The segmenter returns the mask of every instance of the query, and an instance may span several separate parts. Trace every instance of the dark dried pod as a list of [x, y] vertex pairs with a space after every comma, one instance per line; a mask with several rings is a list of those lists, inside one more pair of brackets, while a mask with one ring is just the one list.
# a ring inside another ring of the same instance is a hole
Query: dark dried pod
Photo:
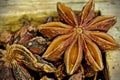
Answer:
[[5, 47], [6, 47], [7, 44], [12, 44], [13, 42], [13, 36], [11, 32], [9, 31], [2, 31], [4, 32], [0, 32], [0, 45], [1, 45]]
[[91, 66], [90, 66], [88, 62], [84, 62], [84, 64], [82, 64], [84, 69], [84, 77], [91, 77], [95, 75], [96, 71], [93, 70]]
[[2, 64], [0, 61], [0, 80], [15, 80], [13, 72], [12, 73], [12, 68], [5, 66], [5, 64]]
[[7, 55], [6, 53], [7, 61], [11, 60], [9, 61], [12, 62], [14, 60], [18, 62], [19, 64], [23, 64], [23, 63], [28, 66], [29, 66], [30, 69], [34, 69], [35, 67], [34, 66], [36, 62], [37, 64], [37, 60], [34, 56], [27, 48], [22, 45], [17, 44], [13, 44], [13, 45], [7, 47]]
[[[14, 45], [12, 48], [10, 45], [9, 47], [8, 45], [7, 50], [6, 52], [5, 50], [0, 53], [1, 54], [0, 57], [0, 71], [1, 77], [0, 75], [0, 80], [34, 80], [27, 71], [24, 67], [20, 66], [20, 64], [21, 63], [17, 62], [17, 60], [21, 61], [19, 59], [22, 59], [24, 58], [21, 58], [22, 57], [18, 54], [20, 53], [15, 51], [17, 50]], [[17, 58], [19, 58], [18, 60]]]
[[13, 66], [13, 72], [16, 80], [34, 80], [33, 76], [32, 78], [31, 76], [27, 70], [23, 67], [22, 66], [17, 64], [18, 63], [14, 63]]
[[95, 75], [96, 71], [95, 72], [87, 62], [83, 60], [83, 61], [82, 65], [81, 63], [77, 71], [75, 72], [80, 73], [82, 74], [82, 77], [83, 79], [93, 77]]
[[82, 74], [80, 73], [75, 73], [77, 74], [73, 74], [69, 79], [70, 80], [82, 80]]
[[3, 55], [5, 51], [0, 49], [0, 80], [15, 80], [12, 70], [12, 67], [7, 64], [4, 59], [4, 56]]
[[36, 36], [36, 32], [35, 34], [36, 28], [33, 26], [24, 26], [15, 34], [14, 39], [14, 43], [21, 44], [22, 45], [23, 44], [32, 38]]
[[63, 79], [66, 75], [64, 71], [65, 65], [64, 64], [60, 64], [57, 69], [55, 73], [54, 73], [57, 79], [59, 80]]
[[[14, 72], [15, 79], [18, 80], [33, 80], [33, 79], [24, 67], [22, 66], [23, 64], [27, 66], [26, 67], [30, 68], [30, 69], [38, 72], [39, 71], [43, 71], [48, 73], [55, 72], [55, 70], [56, 68], [50, 63], [42, 59], [39, 55], [35, 55], [35, 56], [25, 47], [22, 45], [16, 44], [12, 44], [14, 45], [7, 46], [6, 51], [2, 51], [5, 53], [3, 55], [1, 51], [0, 58], [0, 70], [1, 70], [0, 74], [2, 74], [4, 67], [7, 70], [8, 74], [4, 75], [7, 76], [12, 76]], [[9, 72], [12, 70], [8, 69], [9, 68], [11, 68], [13, 71], [13, 73]], [[3, 78], [5, 77], [3, 76], [1, 76], [0, 77]], [[7, 66], [8, 68], [6, 68]]]
[[56, 70], [56, 69], [52, 63], [48, 62], [43, 59], [41, 58], [43, 57], [38, 56], [40, 55], [35, 54], [34, 55], [36, 58], [38, 62], [37, 64], [36, 62], [36, 67], [38, 70], [39, 72], [39, 70], [42, 71], [40, 70], [44, 71], [48, 73], [55, 72]]
[[42, 37], [35, 37], [31, 39], [24, 44], [25, 47], [29, 49], [32, 53], [39, 54], [43, 53], [47, 47], [48, 43], [48, 41]]
[[25, 65], [27, 65], [25, 66], [35, 71], [44, 71], [48, 73], [53, 72], [55, 72], [55, 67], [50, 63], [42, 59], [39, 55], [35, 55], [35, 56], [25, 47], [22, 45], [16, 44], [12, 44], [14, 45], [9, 46], [7, 50], [7, 51], [9, 54], [8, 58], [9, 57], [12, 56], [12, 58], [13, 58], [20, 64], [21, 63]]
[[9, 57], [9, 53], [8, 53], [5, 51], [4, 50], [2, 55], [0, 52], [0, 73], [1, 77], [0, 75], [0, 80], [34, 80], [34, 78], [32, 78], [26, 69], [18, 64], [18, 62], [14, 59], [10, 59], [10, 57], [13, 58], [11, 57], [16, 58], [10, 55]]
[[48, 78], [47, 76], [43, 76], [40, 80], [55, 80], [52, 78]]

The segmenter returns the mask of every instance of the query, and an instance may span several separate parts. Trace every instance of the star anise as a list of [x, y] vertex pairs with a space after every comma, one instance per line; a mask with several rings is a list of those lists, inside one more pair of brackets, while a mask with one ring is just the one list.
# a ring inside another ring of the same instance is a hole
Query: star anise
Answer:
[[27, 70], [26, 67], [34, 71], [43, 71], [47, 73], [51, 73], [56, 71], [56, 68], [50, 63], [41, 58], [40, 56], [36, 54], [34, 55], [25, 47], [22, 45], [17, 44], [13, 44], [11, 45], [7, 45], [6, 50], [1, 50], [0, 48], [0, 73], [1, 77], [0, 75], [0, 80], [34, 80], [34, 79]]
[[103, 70], [104, 66], [103, 66], [101, 50], [112, 50], [117, 48], [118, 46], [115, 41], [110, 35], [106, 33], [116, 22], [116, 17], [112, 16], [95, 16], [94, 5], [94, 0], [90, 0], [83, 8], [81, 12], [78, 15], [73, 12], [70, 8], [59, 2], [58, 4], [57, 2], [57, 9], [61, 22], [51, 22], [38, 26], [38, 30], [44, 35], [49, 38], [53, 38], [56, 37], [49, 46], [45, 53], [44, 53], [42, 57], [48, 60], [55, 61], [60, 59], [64, 52], [64, 61], [66, 66], [66, 70], [68, 74], [73, 74], [78, 68], [81, 63], [81, 62], [84, 57], [85, 59], [93, 69], [94, 71], [98, 71]]

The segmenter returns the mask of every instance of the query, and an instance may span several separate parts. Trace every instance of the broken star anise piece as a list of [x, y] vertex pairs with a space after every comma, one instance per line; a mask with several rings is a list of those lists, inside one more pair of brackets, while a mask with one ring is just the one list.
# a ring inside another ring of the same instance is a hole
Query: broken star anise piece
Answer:
[[50, 78], [45, 75], [46, 76], [44, 76], [39, 80], [55, 80], [52, 78]]
[[56, 77], [58, 80], [62, 80], [66, 75], [64, 71], [64, 66], [65, 68], [64, 64], [60, 64], [57, 68], [56, 72], [54, 73]]
[[0, 80], [34, 80], [34, 78], [32, 78], [28, 71], [18, 63], [15, 59], [15, 58], [14, 54], [16, 55], [18, 53], [15, 54], [16, 53], [13, 54], [7, 52], [11, 51], [9, 49], [9, 47], [7, 51], [3, 50], [2, 49], [2, 53], [0, 49], [0, 55], [1, 56], [0, 59], [0, 73], [1, 77], [0, 75]]
[[0, 32], [0, 46], [6, 47], [7, 44], [12, 44], [13, 42], [13, 34], [9, 31], [2, 31], [4, 32]]
[[29, 49], [32, 53], [39, 54], [40, 54], [44, 52], [48, 44], [48, 42], [45, 38], [41, 37], [35, 37], [31, 39], [24, 43], [24, 46]]
[[27, 70], [23, 67], [21, 65], [17, 64], [17, 61], [12, 64], [13, 68], [13, 72], [16, 80], [34, 80], [33, 76], [32, 78], [31, 76]]
[[7, 59], [10, 59], [12, 57], [14, 61], [14, 59], [20, 64], [24, 64], [25, 65], [32, 70], [37, 71], [44, 71], [48, 73], [53, 72], [55, 72], [55, 67], [50, 63], [44, 60], [39, 56], [34, 56], [27, 48], [22, 45], [16, 44], [12, 44], [14, 45], [9, 46], [7, 50], [7, 53], [9, 53], [9, 55], [7, 55]]
[[[83, 8], [79, 15], [76, 14], [69, 8], [63, 4], [61, 3], [57, 3], [57, 9], [60, 19], [63, 22], [51, 22], [44, 24], [38, 26], [38, 31], [49, 38], [53, 38], [56, 37], [51, 43], [46, 51], [42, 56], [44, 58], [48, 60], [55, 61], [59, 60], [63, 54], [64, 53], [65, 53], [64, 57], [64, 61], [66, 66], [66, 69], [67, 73], [71, 75], [72, 74], [77, 70], [81, 63], [82, 59], [83, 58], [85, 58], [86, 61], [89, 62], [90, 66], [92, 67], [94, 71], [98, 71], [103, 70], [104, 66], [103, 65], [102, 58], [101, 49], [106, 50], [112, 50], [117, 48], [118, 46], [115, 41], [111, 36], [106, 33], [116, 22], [116, 18], [113, 16], [95, 16], [94, 7], [94, 0], [89, 0], [89, 1]], [[86, 56], [84, 57], [83, 57], [83, 53]], [[66, 23], [61, 23], [64, 22]]]
[[82, 74], [80, 73], [75, 73], [77, 74], [73, 74], [69, 79], [70, 80], [82, 80]]
[[5, 56], [3, 54], [7, 51], [0, 49], [0, 80], [15, 80], [14, 77], [14, 75], [13, 75], [11, 66], [8, 66], [6, 62], [5, 62], [3, 57]]
[[35, 26], [29, 25], [29, 23], [25, 23], [27, 24], [24, 24], [22, 28], [14, 35], [14, 43], [17, 44], [21, 44], [22, 45], [29, 40], [36, 36], [36, 33], [35, 32], [37, 31]]
[[[52, 63], [51, 65], [51, 63], [46, 61], [43, 59], [41, 58], [43, 57], [38, 56], [40, 55], [35, 54], [34, 55], [38, 62], [36, 66], [38, 68], [37, 72], [38, 71], [42, 70], [40, 71], [45, 71], [47, 73], [55, 72], [56, 70], [56, 69]], [[28, 66], [29, 66], [29, 65], [28, 64]], [[39, 69], [40, 69], [41, 70], [39, 70]]]
[[[23, 45], [15, 44], [11, 44], [13, 45], [8, 45], [6, 49], [7, 50], [0, 50], [0, 72], [1, 70], [0, 74], [4, 74], [4, 76], [0, 76], [0, 79], [3, 80], [7, 80], [6, 77], [9, 76], [10, 76], [11, 79], [10, 80], [15, 77], [16, 80], [32, 80], [35, 78], [31, 77], [31, 76], [25, 67], [25, 66], [30, 69], [38, 72], [41, 71], [43, 71], [47, 73], [55, 72], [55, 70], [56, 68], [50, 63], [42, 59], [39, 55], [35, 55], [35, 56], [25, 47]], [[8, 74], [3, 73], [3, 71], [8, 71]], [[2, 78], [4, 79], [1, 79]]]

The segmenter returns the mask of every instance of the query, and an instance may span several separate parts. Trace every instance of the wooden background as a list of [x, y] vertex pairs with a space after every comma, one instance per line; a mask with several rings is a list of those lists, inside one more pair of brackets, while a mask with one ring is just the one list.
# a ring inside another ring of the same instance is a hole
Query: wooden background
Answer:
[[[49, 15], [54, 15], [54, 11], [55, 13], [56, 11], [56, 3], [59, 2], [63, 2], [68, 6], [72, 8], [74, 10], [81, 10], [83, 6], [88, 0], [50, 0], [52, 1], [48, 0], [0, 0], [0, 31], [7, 30], [15, 31], [19, 29], [22, 26], [18, 25], [21, 23], [17, 22], [24, 16], [26, 16], [31, 19], [37, 20], [38, 19], [42, 21], [43, 17], [45, 17]], [[103, 16], [104, 15], [113, 15], [117, 17], [117, 22], [115, 26], [114, 27], [110, 29], [108, 33], [112, 35], [116, 40], [118, 43], [119, 45], [120, 43], [120, 1], [118, 0], [95, 0], [96, 4], [95, 6], [95, 10], [101, 10]], [[106, 56], [107, 59], [106, 60], [109, 73], [109, 80], [120, 80], [120, 49], [116, 49], [118, 50], [111, 51], [107, 51]], [[51, 13], [52, 11], [53, 13]]]

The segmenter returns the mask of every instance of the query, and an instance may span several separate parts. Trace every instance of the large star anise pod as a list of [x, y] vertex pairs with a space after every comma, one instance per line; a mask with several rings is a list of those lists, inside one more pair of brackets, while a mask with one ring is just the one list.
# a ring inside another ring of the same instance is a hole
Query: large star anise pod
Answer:
[[[42, 57], [48, 60], [55, 61], [60, 59], [64, 52], [64, 61], [66, 66], [66, 70], [68, 74], [73, 74], [78, 68], [81, 63], [82, 59], [85, 58], [85, 59], [93, 69], [93, 70], [98, 71], [103, 70], [104, 66], [103, 66], [101, 50], [112, 50], [117, 48], [118, 46], [115, 41], [110, 35], [106, 33], [116, 22], [116, 18], [113, 16], [95, 16], [94, 5], [94, 0], [90, 0], [83, 8], [79, 15], [76, 14], [69, 8], [63, 4], [61, 3], [57, 3], [57, 9], [60, 19], [63, 22], [51, 22], [38, 26], [38, 30], [44, 35], [49, 38], [53, 38], [56, 37], [51, 43], [46, 51], [43, 55]], [[59, 36], [57, 37], [55, 36]]]

